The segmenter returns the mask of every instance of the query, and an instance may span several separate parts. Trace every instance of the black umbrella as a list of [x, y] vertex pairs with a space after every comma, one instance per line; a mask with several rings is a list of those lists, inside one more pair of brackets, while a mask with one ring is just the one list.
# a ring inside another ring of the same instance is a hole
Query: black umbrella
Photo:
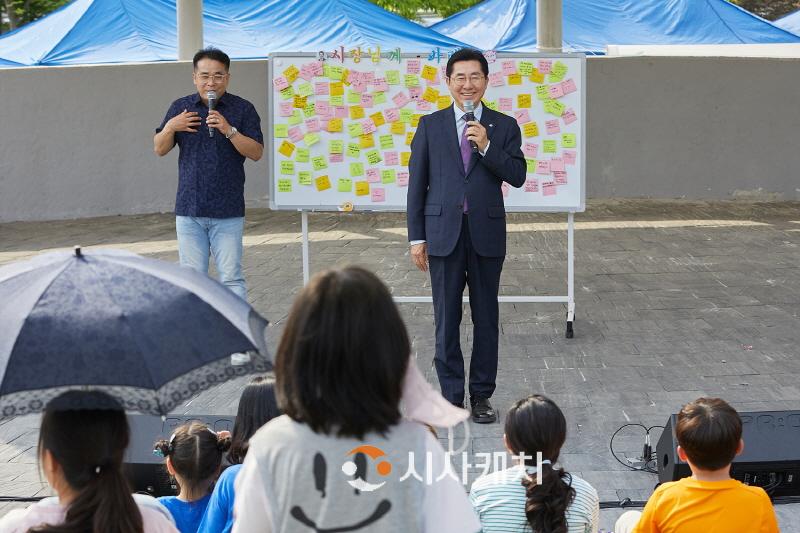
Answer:
[[[51, 252], [26, 261], [0, 267], [0, 418], [39, 412], [50, 399], [70, 389], [103, 390], [118, 399], [127, 410], [163, 415], [194, 394], [239, 375], [272, 370], [265, 339], [266, 320], [221, 284], [203, 274], [177, 265], [118, 250], [93, 250], [82, 253], [78, 247], [74, 252]], [[231, 366], [230, 354], [247, 351], [252, 355], [246, 364]]]

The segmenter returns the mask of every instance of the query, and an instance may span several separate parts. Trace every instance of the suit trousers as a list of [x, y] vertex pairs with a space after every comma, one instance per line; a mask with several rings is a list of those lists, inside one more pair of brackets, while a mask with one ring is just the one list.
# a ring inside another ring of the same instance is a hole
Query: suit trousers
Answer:
[[469, 374], [469, 388], [470, 398], [490, 398], [494, 392], [497, 372], [499, 323], [498, 292], [504, 257], [487, 257], [478, 255], [473, 248], [469, 230], [468, 213], [463, 216], [459, 240], [449, 256], [429, 256], [429, 262], [435, 319], [436, 354], [435, 365], [443, 396], [455, 405], [464, 402], [464, 386], [465, 376], [464, 361], [460, 343], [460, 326], [462, 318], [462, 299], [465, 286], [469, 286], [469, 300], [473, 325], [473, 343]]

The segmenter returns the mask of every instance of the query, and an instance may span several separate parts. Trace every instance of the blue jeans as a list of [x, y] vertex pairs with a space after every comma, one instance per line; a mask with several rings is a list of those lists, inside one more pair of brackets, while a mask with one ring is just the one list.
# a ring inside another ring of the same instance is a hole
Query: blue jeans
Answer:
[[220, 281], [242, 299], [247, 300], [247, 292], [241, 266], [244, 217], [220, 218], [176, 216], [176, 227], [180, 264], [207, 274], [209, 269], [209, 256], [213, 255]]

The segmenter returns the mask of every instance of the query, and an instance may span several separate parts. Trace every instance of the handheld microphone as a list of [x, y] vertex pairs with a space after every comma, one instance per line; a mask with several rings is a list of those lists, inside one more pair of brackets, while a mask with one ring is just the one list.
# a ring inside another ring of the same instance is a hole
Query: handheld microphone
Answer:
[[[217, 96], [215, 91], [208, 91], [207, 96], [209, 112], [215, 109], [217, 101]], [[214, 129], [208, 126], [209, 137], [214, 137]]]
[[[463, 101], [463, 109], [465, 113], [465, 119], [468, 123], [468, 121], [475, 121], [474, 110], [475, 106], [474, 102], [470, 100]], [[478, 153], [479, 151], [478, 146], [475, 141], [469, 140], [473, 153]], [[465, 128], [468, 127], [465, 123]]]

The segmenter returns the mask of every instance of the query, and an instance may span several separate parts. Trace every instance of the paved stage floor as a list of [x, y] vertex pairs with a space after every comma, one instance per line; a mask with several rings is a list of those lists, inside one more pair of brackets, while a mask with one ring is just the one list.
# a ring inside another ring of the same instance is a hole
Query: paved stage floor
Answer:
[[[626, 470], [609, 452], [609, 437], [622, 424], [662, 425], [683, 404], [702, 395], [721, 396], [741, 411], [800, 409], [800, 203], [696, 203], [673, 201], [590, 201], [587, 212], [576, 215], [575, 338], [564, 339], [565, 307], [561, 304], [501, 304], [500, 366], [494, 404], [502, 411], [517, 399], [534, 392], [548, 394], [564, 409], [569, 425], [568, 440], [561, 457], [564, 466], [595, 485], [602, 501], [645, 500], [658, 480], [654, 474]], [[429, 279], [414, 268], [407, 252], [404, 214], [310, 214], [311, 272], [335, 265], [360, 264], [376, 271], [397, 296], [430, 295]], [[172, 215], [141, 215], [49, 222], [0, 224], [0, 264], [29, 257], [39, 252], [76, 245], [116, 247], [171, 261], [178, 260]], [[302, 284], [299, 213], [250, 210], [247, 215], [244, 262], [250, 302], [272, 322], [270, 344], [275, 348], [293, 298]], [[566, 214], [509, 214], [508, 252], [500, 288], [503, 295], [566, 295]], [[31, 496], [45, 493], [34, 463], [38, 418], [24, 417], [0, 423], [0, 496]], [[417, 363], [433, 382], [433, 312], [430, 304], [400, 304], [413, 341]], [[243, 379], [210, 389], [178, 410], [183, 413], [234, 413]], [[502, 422], [487, 426], [471, 425], [470, 453], [502, 450]], [[642, 452], [642, 431], [628, 427], [615, 442], [617, 452], [633, 457]], [[800, 504], [776, 506], [782, 531], [800, 533]], [[619, 510], [602, 510], [602, 527], [610, 530]], [[462, 339], [468, 347], [471, 337], [469, 309], [466, 305]], [[20, 503], [0, 503], [0, 516]]]

